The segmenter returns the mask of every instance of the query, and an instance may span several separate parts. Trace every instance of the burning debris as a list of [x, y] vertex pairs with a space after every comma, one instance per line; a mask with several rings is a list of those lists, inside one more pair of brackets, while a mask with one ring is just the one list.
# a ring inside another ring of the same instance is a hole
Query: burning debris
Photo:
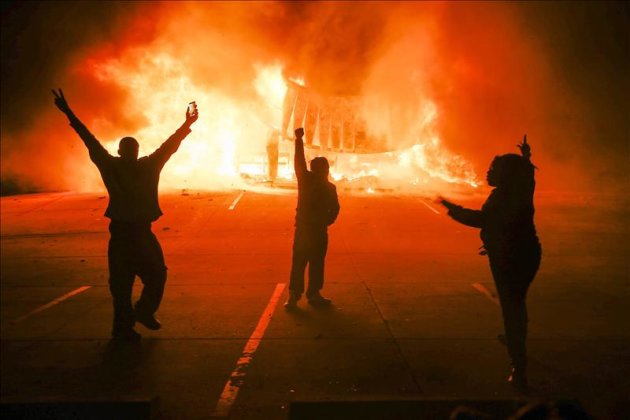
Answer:
[[[277, 150], [282, 140], [292, 141], [291, 132], [298, 127], [305, 127], [305, 145], [311, 158], [318, 155], [326, 156], [331, 163], [331, 175], [335, 181], [340, 181], [348, 188], [365, 190], [369, 192], [415, 187], [425, 190], [430, 182], [454, 183], [475, 187], [479, 185], [471, 165], [462, 158], [451, 154], [442, 147], [433, 126], [437, 117], [436, 107], [432, 102], [418, 118], [423, 124], [423, 131], [429, 138], [420, 136], [398, 142], [396, 147], [383, 135], [372, 134], [369, 129], [369, 122], [362, 115], [362, 99], [359, 95], [335, 96], [324, 96], [307, 88], [303, 83], [288, 79], [286, 93], [283, 100], [281, 129], [275, 132], [268, 145]], [[288, 165], [290, 146], [285, 146], [282, 163]], [[270, 168], [277, 161], [275, 149], [268, 160]], [[291, 174], [290, 170], [285, 168], [284, 173]]]
[[291, 139], [291, 128], [304, 127], [305, 133], [306, 146], [324, 151], [329, 151], [351, 153], [375, 153], [387, 151], [387, 147], [384, 139], [373, 136], [368, 136], [366, 132], [366, 121], [359, 116], [360, 108], [360, 96], [323, 96], [313, 92], [297, 82], [288, 79], [287, 84], [287, 92], [283, 101], [282, 134], [284, 138]]

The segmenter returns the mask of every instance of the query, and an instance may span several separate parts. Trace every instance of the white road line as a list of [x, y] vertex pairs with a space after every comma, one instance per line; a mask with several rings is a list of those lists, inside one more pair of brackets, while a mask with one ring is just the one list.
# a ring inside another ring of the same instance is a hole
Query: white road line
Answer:
[[245, 192], [246, 191], [241, 191], [240, 193], [235, 199], [229, 207], [228, 209], [230, 210], [234, 210], [234, 209], [240, 200], [243, 196]]
[[429, 209], [436, 214], [440, 214], [440, 212], [424, 201], [425, 200], [420, 199], [421, 203], [423, 204]]
[[228, 417], [231, 408], [235, 402], [245, 377], [247, 368], [251, 362], [256, 351], [261, 341], [273, 315], [275, 308], [283, 292], [286, 285], [285, 283], [278, 283], [267, 306], [262, 314], [254, 331], [245, 346], [240, 357], [236, 363], [236, 367], [231, 374], [218, 401], [215, 409], [211, 415], [213, 417]]
[[496, 305], [499, 306], [499, 302], [497, 298], [493, 293], [480, 283], [473, 283], [472, 285], [473, 287], [484, 295], [491, 301]]
[[39, 307], [25, 315], [22, 316], [11, 321], [11, 324], [16, 324], [20, 322], [33, 315], [43, 311], [61, 302], [92, 287], [90, 286], [82, 286], [46, 304]]

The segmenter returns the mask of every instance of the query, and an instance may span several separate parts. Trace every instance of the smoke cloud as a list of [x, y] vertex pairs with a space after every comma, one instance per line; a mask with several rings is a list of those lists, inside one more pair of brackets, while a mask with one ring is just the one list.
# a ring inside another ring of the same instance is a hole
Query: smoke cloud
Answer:
[[[515, 146], [527, 132], [538, 168], [538, 188], [553, 190], [597, 190], [627, 187], [629, 91], [629, 5], [622, 3], [565, 3], [303, 2], [167, 2], [163, 3], [57, 2], [3, 2], [2, 21], [1, 172], [3, 194], [16, 185], [22, 190], [91, 189], [100, 182], [82, 144], [53, 105], [50, 88], [63, 87], [72, 107], [99, 139], [109, 142], [136, 133], [152, 137], [147, 128], [167, 120], [154, 142], [165, 139], [182, 121], [181, 113], [170, 118], [146, 113], [148, 93], [178, 110], [190, 100], [208, 94], [205, 109], [209, 133], [221, 129], [225, 117], [240, 121], [231, 106], [239, 102], [263, 120], [268, 118], [255, 82], [262, 66], [280, 66], [287, 77], [303, 78], [308, 88], [323, 95], [356, 95], [363, 98], [362, 112], [372, 133], [385, 136], [392, 149], [413, 144], [418, 136], [435, 136], [442, 147], [470, 162], [481, 179], [494, 155], [517, 151]], [[262, 131], [260, 126], [244, 121], [243, 136]], [[251, 150], [264, 150], [265, 134], [252, 141]], [[170, 97], [169, 89], [177, 83], [182, 86], [180, 96]], [[140, 76], [151, 76], [152, 83], [138, 83]], [[421, 120], [431, 114], [432, 121]]]

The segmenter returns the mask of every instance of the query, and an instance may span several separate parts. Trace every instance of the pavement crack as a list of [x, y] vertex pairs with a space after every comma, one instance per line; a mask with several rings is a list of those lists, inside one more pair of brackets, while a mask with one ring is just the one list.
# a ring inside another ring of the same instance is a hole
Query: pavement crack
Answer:
[[413, 383], [417, 389], [419, 393], [423, 392], [421, 387], [414, 374], [411, 366], [404, 354], [402, 347], [399, 342], [394, 335], [391, 329], [388, 321], [385, 317], [377, 303], [371, 290], [365, 281], [362, 280], [361, 282], [365, 288], [368, 295], [371, 301], [384, 324], [388, 334], [390, 338], [395, 345], [398, 351], [400, 357]]
[[361, 283], [365, 288], [368, 295], [378, 314], [382, 321], [391, 340], [394, 344], [399, 354], [399, 356], [412, 382], [419, 393], [423, 393], [422, 388], [419, 383], [414, 374], [410, 364], [405, 356], [401, 345], [394, 335], [391, 329], [388, 321], [384, 316], [374, 297], [373, 293], [367, 284], [363, 279], [359, 271], [353, 255], [347, 243], [346, 237], [342, 232], [341, 237], [345, 247], [350, 255], [350, 260], [351, 262], [357, 277]]

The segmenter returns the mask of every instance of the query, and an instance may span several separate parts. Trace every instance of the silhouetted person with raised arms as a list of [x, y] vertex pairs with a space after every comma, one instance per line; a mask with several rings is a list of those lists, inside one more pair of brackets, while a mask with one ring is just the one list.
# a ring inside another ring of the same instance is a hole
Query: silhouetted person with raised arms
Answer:
[[296, 129], [294, 164], [298, 185], [298, 200], [296, 213], [292, 263], [289, 290], [289, 297], [284, 306], [288, 309], [295, 308], [304, 290], [304, 275], [307, 264], [309, 268], [309, 280], [306, 296], [310, 304], [314, 306], [329, 306], [331, 301], [320, 294], [324, 281], [324, 266], [328, 243], [328, 226], [334, 223], [338, 215], [340, 208], [335, 186], [328, 181], [329, 171], [329, 161], [323, 157], [316, 157], [311, 162], [311, 170], [307, 170], [303, 140], [304, 132], [303, 128]]
[[526, 136], [519, 146], [522, 155], [508, 154], [495, 157], [487, 173], [488, 185], [495, 187], [480, 210], [467, 209], [443, 199], [441, 203], [448, 209], [448, 215], [462, 224], [481, 229], [481, 237], [484, 249], [479, 253], [489, 257], [490, 267], [499, 296], [504, 321], [505, 339], [512, 364], [512, 370], [508, 381], [519, 389], [525, 390], [527, 386], [526, 369], [527, 365], [526, 346], [527, 324], [526, 295], [529, 287], [539, 267], [541, 256], [541, 248], [534, 224], [534, 212], [533, 197], [535, 186], [534, 172], [536, 167], [530, 162], [531, 151]]
[[[151, 230], [151, 224], [162, 215], [158, 200], [158, 185], [161, 170], [172, 154], [177, 151], [182, 141], [191, 131], [190, 127], [198, 118], [198, 113], [194, 104], [186, 113], [186, 119], [180, 128], [149, 156], [138, 158], [139, 144], [134, 137], [124, 137], [119, 141], [118, 157], [111, 156], [107, 151], [71, 110], [61, 90], [53, 92], [56, 106], [68, 117], [70, 124], [80, 137], [88, 149], [90, 158], [97, 167], [109, 194], [109, 202], [105, 216], [111, 219], [109, 228], [111, 235], [108, 251], [110, 289], [113, 300], [114, 313], [112, 337], [121, 340], [138, 340], [141, 336], [133, 328], [136, 320], [151, 330], [160, 330], [161, 325], [154, 315], [162, 300], [167, 274], [163, 253], [160, 244]], [[136, 275], [140, 277], [144, 285], [140, 299], [132, 306], [132, 287]]]

